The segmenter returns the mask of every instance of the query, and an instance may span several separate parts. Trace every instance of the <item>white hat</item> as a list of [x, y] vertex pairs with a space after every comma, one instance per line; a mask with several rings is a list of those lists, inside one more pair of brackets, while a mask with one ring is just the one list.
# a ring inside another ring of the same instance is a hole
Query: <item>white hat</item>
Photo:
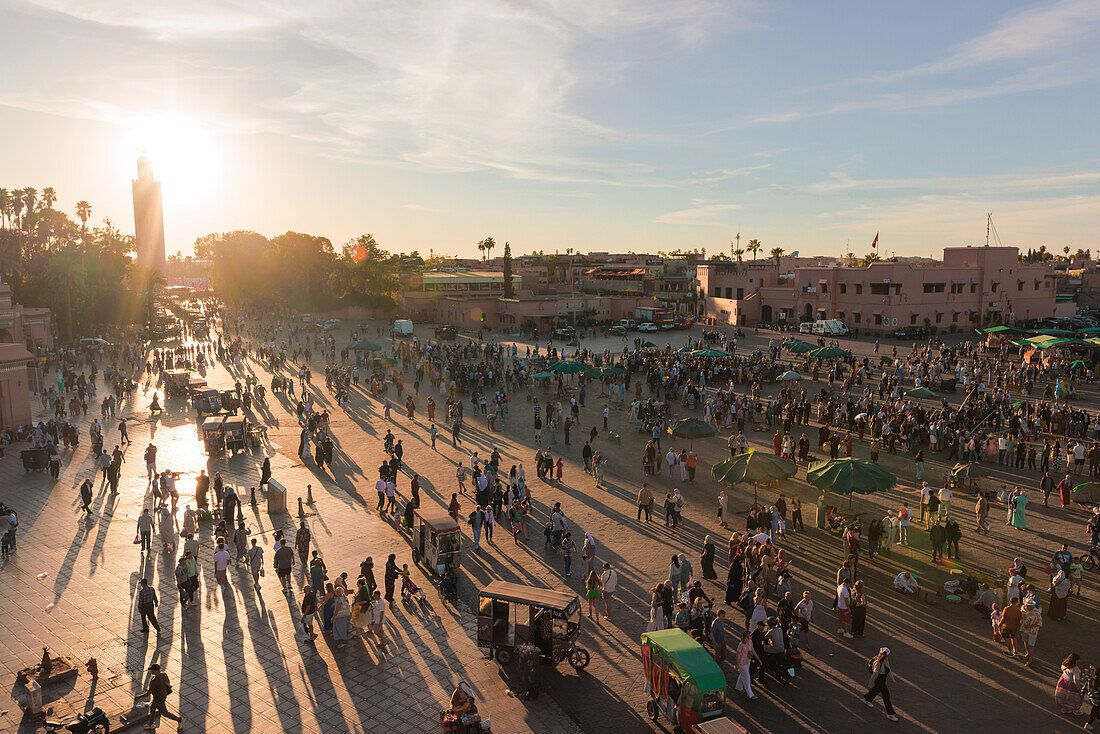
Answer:
[[879, 651], [880, 656], [881, 655], [890, 655], [890, 649], [886, 647], [881, 647]]

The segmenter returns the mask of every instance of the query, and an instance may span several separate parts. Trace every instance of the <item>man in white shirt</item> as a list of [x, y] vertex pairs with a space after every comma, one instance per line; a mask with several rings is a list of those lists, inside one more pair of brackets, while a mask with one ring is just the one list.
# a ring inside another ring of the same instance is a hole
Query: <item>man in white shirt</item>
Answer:
[[397, 514], [397, 506], [395, 497], [396, 489], [396, 484], [391, 480], [386, 482], [385, 487], [385, 492], [387, 500], [387, 510]]
[[617, 586], [617, 572], [611, 568], [610, 564], [605, 562], [600, 577], [602, 588], [602, 596], [604, 601], [605, 615], [610, 621], [610, 603]]
[[668, 452], [665, 456], [665, 459], [668, 467], [669, 479], [673, 479], [674, 468], [678, 460], [678, 456], [674, 449], [671, 446]]
[[939, 518], [945, 520], [949, 519], [950, 513], [950, 505], [953, 494], [951, 490], [945, 486], [939, 490], [938, 497], [940, 504], [938, 510]]
[[907, 571], [902, 571], [894, 580], [894, 585], [895, 589], [907, 593], [916, 594], [920, 589], [918, 582], [914, 575]]
[[380, 590], [375, 590], [373, 594], [373, 601], [370, 608], [369, 629], [376, 636], [378, 640], [379, 647], [384, 649], [387, 645], [384, 634], [384, 627], [386, 607], [385, 599], [383, 598]]
[[853, 636], [850, 631], [851, 619], [852, 616], [850, 607], [851, 597], [847, 579], [843, 579], [841, 584], [837, 588], [837, 600], [838, 628], [837, 633], [847, 638], [852, 638]]
[[226, 550], [224, 542], [219, 542], [218, 549], [214, 554], [213, 558], [216, 577], [219, 585], [224, 588], [228, 587], [227, 568], [230, 561], [230, 553]]
[[386, 480], [381, 478], [376, 483], [376, 490], [378, 497], [377, 512], [382, 513], [385, 506]]
[[931, 521], [929, 509], [929, 504], [932, 492], [926, 480], [924, 481], [920, 492], [921, 496], [920, 501], [921, 514], [920, 519], [928, 525]]
[[1002, 465], [1006, 463], [1007, 439], [1006, 435], [1000, 435], [997, 440], [998, 451], [997, 455], [998, 459], [998, 464]]
[[1084, 445], [1080, 440], [1073, 448], [1074, 462], [1074, 469], [1075, 473], [1081, 474], [1084, 472], [1086, 449]]

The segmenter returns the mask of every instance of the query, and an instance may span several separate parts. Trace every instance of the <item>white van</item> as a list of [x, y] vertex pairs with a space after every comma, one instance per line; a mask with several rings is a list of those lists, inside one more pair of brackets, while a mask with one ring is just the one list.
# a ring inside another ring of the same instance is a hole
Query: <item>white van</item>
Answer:
[[83, 348], [103, 349], [112, 346], [111, 343], [104, 339], [100, 338], [81, 338], [79, 344]]
[[636, 320], [632, 319], [621, 319], [618, 325], [625, 329], [630, 330], [634, 330], [637, 328], [637, 324]]
[[850, 330], [839, 319], [833, 319], [829, 320], [818, 320], [812, 326], [812, 333], [820, 335], [833, 336], [841, 336], [849, 334]]
[[799, 326], [799, 332], [803, 334], [808, 334], [813, 333], [813, 326], [815, 325], [810, 322], [802, 322]]
[[394, 325], [391, 331], [394, 336], [401, 337], [408, 337], [413, 335], [413, 323], [411, 320], [399, 319], [394, 321]]

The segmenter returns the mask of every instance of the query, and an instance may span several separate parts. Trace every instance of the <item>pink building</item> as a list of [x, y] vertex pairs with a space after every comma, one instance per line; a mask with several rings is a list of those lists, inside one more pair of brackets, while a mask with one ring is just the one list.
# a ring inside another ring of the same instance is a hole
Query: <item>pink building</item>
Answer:
[[739, 325], [785, 321], [791, 323], [837, 318], [853, 329], [875, 332], [890, 331], [905, 326], [927, 326], [946, 331], [967, 330], [981, 326], [1074, 313], [1075, 303], [1056, 304], [1053, 272], [1045, 265], [1020, 265], [1016, 247], [946, 247], [942, 263], [877, 262], [865, 267], [850, 267], [839, 264], [825, 266], [771, 261], [771, 265], [709, 261], [698, 266], [700, 288], [705, 299], [704, 313], [719, 322]]
[[38, 376], [33, 351], [40, 347], [52, 347], [54, 343], [51, 311], [43, 308], [27, 308], [13, 303], [11, 289], [7, 284], [0, 284], [0, 428], [12, 428], [30, 423], [32, 419], [31, 400], [32, 381]]

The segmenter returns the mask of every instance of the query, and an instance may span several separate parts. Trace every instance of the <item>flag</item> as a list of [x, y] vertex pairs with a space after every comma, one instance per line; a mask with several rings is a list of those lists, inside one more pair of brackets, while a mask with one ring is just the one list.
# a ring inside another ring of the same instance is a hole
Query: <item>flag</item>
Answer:
[[876, 235], [872, 243], [871, 247], [876, 250], [879, 237], [879, 233], [876, 232]]

